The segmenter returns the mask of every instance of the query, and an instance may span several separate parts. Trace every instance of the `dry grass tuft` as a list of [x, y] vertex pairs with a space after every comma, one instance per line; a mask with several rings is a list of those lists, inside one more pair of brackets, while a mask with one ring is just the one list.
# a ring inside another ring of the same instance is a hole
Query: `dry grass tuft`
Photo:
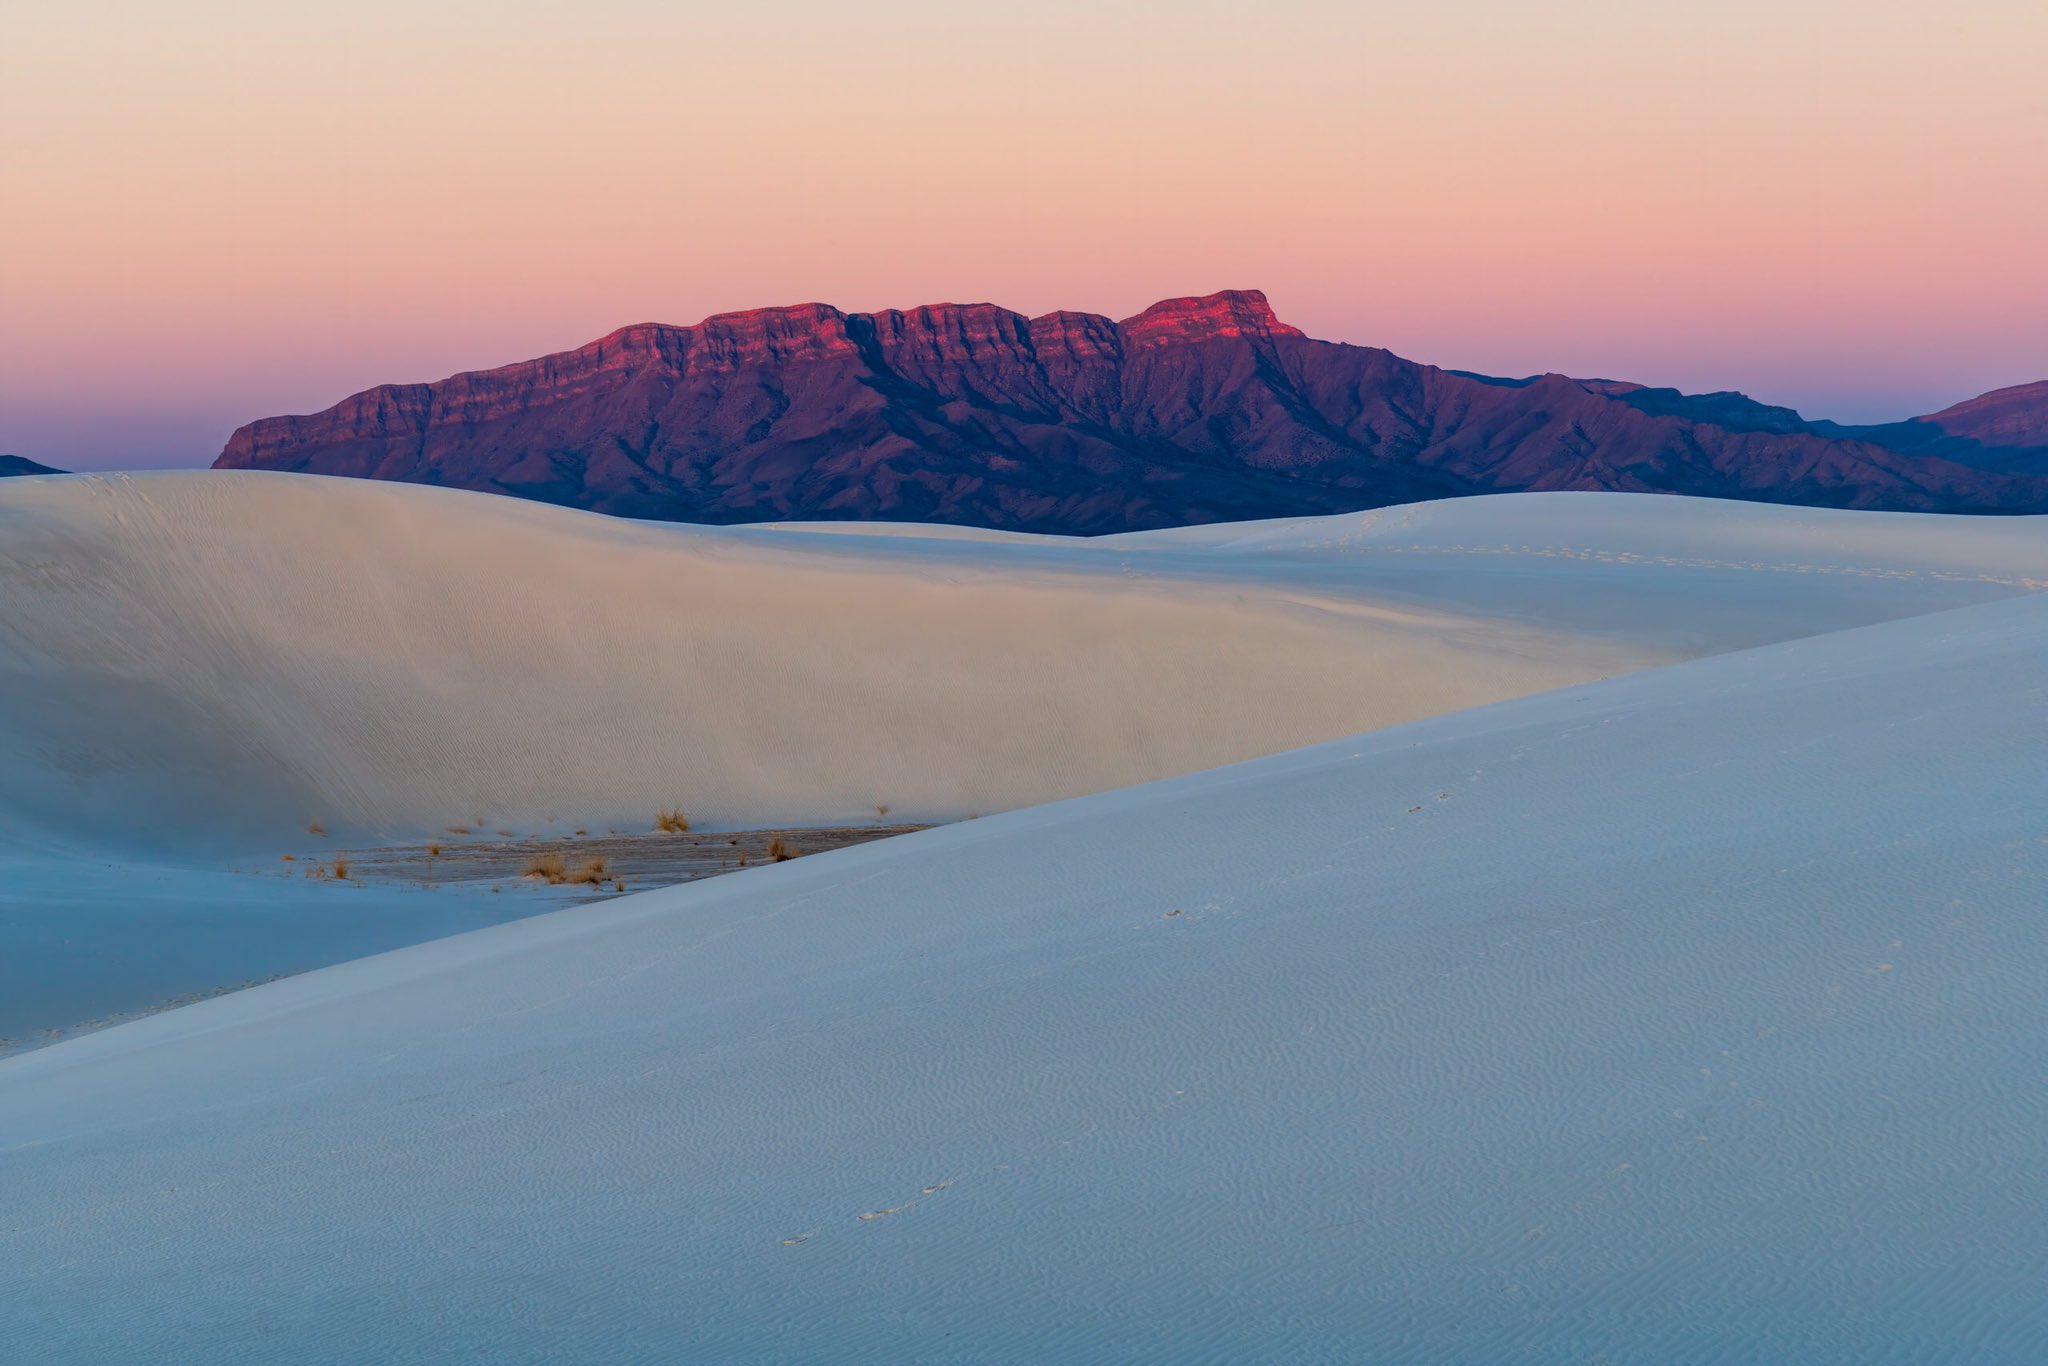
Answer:
[[767, 856], [774, 862], [787, 861], [798, 856], [798, 851], [781, 838], [777, 837], [770, 840], [767, 847]]
[[332, 876], [336, 881], [348, 880], [350, 866], [346, 854], [337, 854], [333, 860], [332, 869]]
[[307, 828], [309, 834], [319, 837], [326, 837], [328, 832], [323, 823], [318, 820], [309, 821]]
[[429, 859], [434, 859], [439, 857], [443, 851], [442, 846], [437, 842], [433, 843], [429, 843], [426, 847], [426, 852]]
[[875, 808], [878, 820], [885, 819], [889, 813], [891, 809], [890, 805], [886, 803], [878, 803]]
[[656, 816], [656, 829], [662, 833], [677, 834], [688, 833], [691, 827], [682, 808], [676, 807], [659, 810]]
[[566, 861], [560, 853], [551, 852], [534, 856], [528, 860], [522, 871], [522, 878], [536, 878], [544, 880], [551, 885], [559, 885], [567, 878]]
[[542, 880], [551, 885], [578, 885], [601, 886], [613, 877], [603, 856], [585, 859], [572, 868], [560, 852], [548, 852], [529, 859], [522, 872], [522, 877]]
[[296, 855], [290, 853], [286, 853], [281, 856], [282, 861], [289, 862], [296, 862]]

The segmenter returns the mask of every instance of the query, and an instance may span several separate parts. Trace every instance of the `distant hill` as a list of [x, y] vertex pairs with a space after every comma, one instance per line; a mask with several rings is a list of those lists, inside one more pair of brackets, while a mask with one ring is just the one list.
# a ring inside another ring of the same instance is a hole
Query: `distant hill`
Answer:
[[1378, 349], [1315, 340], [1277, 319], [1258, 290], [1165, 301], [1123, 321], [1068, 311], [1031, 318], [984, 303], [859, 314], [815, 304], [715, 316], [693, 327], [639, 324], [574, 351], [433, 383], [376, 387], [313, 416], [265, 418], [234, 433], [216, 466], [313, 472], [489, 490], [632, 517], [718, 523], [800, 518], [924, 520], [1030, 531], [1096, 533], [1205, 522], [1348, 511], [1446, 496], [1522, 490], [1599, 489], [1668, 492], [1817, 506], [1986, 513], [2048, 511], [2048, 463], [1978, 459], [1988, 439], [2031, 438], [2030, 419], [1948, 413], [1873, 430], [1835, 427], [1734, 394], [1702, 395], [1552, 374], [1514, 381], [1439, 369]]
[[1882, 426], [1842, 427], [1832, 424], [1815, 424], [1818, 429], [1845, 434], [1907, 452], [1934, 454], [1959, 463], [1989, 470], [2048, 475], [2048, 380], [1992, 391], [1932, 414]]
[[0, 455], [0, 477], [58, 474], [63, 472], [14, 455]]

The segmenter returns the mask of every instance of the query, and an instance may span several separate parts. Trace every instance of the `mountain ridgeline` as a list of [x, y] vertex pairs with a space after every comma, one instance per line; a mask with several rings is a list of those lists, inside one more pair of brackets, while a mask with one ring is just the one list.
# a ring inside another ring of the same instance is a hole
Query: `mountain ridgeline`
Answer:
[[713, 523], [800, 519], [932, 521], [1026, 531], [1090, 534], [1219, 521], [1340, 512], [1449, 496], [1527, 490], [1654, 491], [1828, 507], [1990, 513], [2048, 512], [2048, 383], [1998, 392], [1924, 419], [1865, 429], [1811, 421], [1734, 393], [1703, 395], [1553, 374], [1511, 381], [1417, 364], [1381, 349], [1315, 340], [1279, 320], [1258, 290], [1165, 301], [1123, 321], [1067, 311], [1031, 318], [984, 303], [859, 314], [815, 304], [715, 316], [695, 326], [633, 325], [576, 350], [434, 383], [375, 387], [316, 415], [262, 419], [235, 432], [215, 465], [385, 479], [494, 491], [630, 517]]

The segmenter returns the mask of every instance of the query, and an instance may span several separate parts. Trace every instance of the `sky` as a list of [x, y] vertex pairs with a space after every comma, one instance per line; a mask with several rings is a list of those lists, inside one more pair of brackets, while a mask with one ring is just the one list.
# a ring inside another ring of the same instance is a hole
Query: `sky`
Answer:
[[1328, 2], [692, 3], [363, 0], [0, 3], [0, 450], [75, 469], [205, 464], [244, 420], [321, 408], [374, 383], [428, 380], [576, 346], [624, 324], [815, 300], [859, 311], [946, 301], [1129, 315], [1159, 298], [1255, 286], [1304, 331], [1453, 367], [1513, 375], [1553, 371], [1745, 393], [1845, 421], [1893, 420], [2048, 373], [2048, 7], [2039, 0], [1772, 0]]

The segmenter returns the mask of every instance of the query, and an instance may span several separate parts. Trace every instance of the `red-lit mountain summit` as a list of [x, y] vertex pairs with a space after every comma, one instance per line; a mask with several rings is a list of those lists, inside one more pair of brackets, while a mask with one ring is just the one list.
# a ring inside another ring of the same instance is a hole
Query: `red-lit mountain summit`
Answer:
[[1384, 350], [1314, 340], [1278, 319], [1258, 290], [1167, 300], [1123, 321], [1068, 311], [1030, 318], [986, 303], [860, 314], [814, 304], [714, 316], [692, 327], [638, 324], [571, 352], [427, 384], [379, 386], [311, 416], [267, 418], [238, 429], [215, 464], [427, 483], [500, 492], [627, 516], [712, 523], [801, 518], [926, 520], [1032, 531], [1094, 533], [1213, 521], [1337, 512], [1461, 494], [1546, 489], [1658, 491], [1822, 506], [1972, 512], [2048, 511], [2048, 384], [1996, 397], [1996, 420], [1943, 426], [1947, 414], [1864, 430], [1813, 422], [1735, 394], [1701, 395], [1554, 374], [1508, 381], [1416, 364]]

